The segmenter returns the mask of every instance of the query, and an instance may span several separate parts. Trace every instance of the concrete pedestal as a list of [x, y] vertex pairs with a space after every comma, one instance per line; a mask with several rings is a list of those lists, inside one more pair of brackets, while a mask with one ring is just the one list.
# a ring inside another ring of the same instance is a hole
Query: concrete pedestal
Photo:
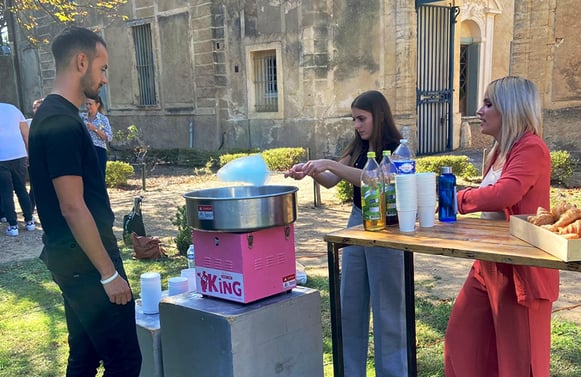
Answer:
[[136, 315], [137, 335], [140, 348], [142, 355], [142, 363], [140, 377], [164, 377], [163, 370], [163, 366], [161, 346], [161, 336], [159, 314], [144, 314], [141, 305], [141, 300], [136, 300]]
[[289, 292], [263, 299], [250, 304], [241, 304], [214, 298], [201, 298], [198, 294], [190, 293], [164, 298], [160, 304], [160, 323], [163, 330], [161, 338], [164, 372], [165, 377], [273, 377], [277, 376], [292, 377], [323, 377], [321, 310], [320, 296], [318, 291], [302, 287], [298, 287]]

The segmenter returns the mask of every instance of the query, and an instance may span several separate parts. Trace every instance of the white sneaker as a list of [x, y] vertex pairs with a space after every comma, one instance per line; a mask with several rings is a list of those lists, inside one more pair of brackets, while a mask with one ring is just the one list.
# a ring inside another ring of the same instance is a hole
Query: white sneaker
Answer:
[[7, 222], [7, 218], [6, 217], [2, 217], [1, 219], [0, 217], [0, 222], [5, 223]]
[[7, 236], [11, 236], [13, 237], [18, 236], [19, 233], [18, 228], [17, 226], [8, 226], [8, 228], [6, 230], [6, 234]]
[[34, 231], [36, 229], [34, 220], [32, 220], [27, 222], [26, 222], [25, 226], [28, 231]]

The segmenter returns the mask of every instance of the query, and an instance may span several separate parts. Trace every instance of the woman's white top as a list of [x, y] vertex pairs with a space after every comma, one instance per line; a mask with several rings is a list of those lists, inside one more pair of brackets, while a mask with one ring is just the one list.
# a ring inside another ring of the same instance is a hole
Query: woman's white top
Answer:
[[[481, 188], [484, 187], [495, 184], [500, 177], [502, 172], [502, 168], [496, 170], [493, 168], [491, 168], [483, 179], [480, 185]], [[481, 219], [496, 220], [506, 220], [505, 212], [486, 212], [482, 211], [481, 214]]]

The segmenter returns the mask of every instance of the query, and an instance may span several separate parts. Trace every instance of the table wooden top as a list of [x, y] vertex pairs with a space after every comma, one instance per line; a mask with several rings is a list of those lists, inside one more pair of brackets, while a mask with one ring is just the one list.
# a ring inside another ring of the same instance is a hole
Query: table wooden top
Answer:
[[581, 272], [581, 262], [566, 262], [510, 234], [508, 222], [485, 220], [475, 218], [459, 217], [456, 222], [448, 223], [436, 221], [434, 227], [428, 228], [420, 228], [416, 223], [416, 230], [410, 233], [400, 232], [397, 226], [390, 227], [379, 232], [364, 231], [362, 226], [343, 229], [325, 235], [325, 241], [340, 247], [350, 245], [372, 246], [398, 249], [418, 253], [472, 259], [477, 259], [496, 262], [543, 267]]

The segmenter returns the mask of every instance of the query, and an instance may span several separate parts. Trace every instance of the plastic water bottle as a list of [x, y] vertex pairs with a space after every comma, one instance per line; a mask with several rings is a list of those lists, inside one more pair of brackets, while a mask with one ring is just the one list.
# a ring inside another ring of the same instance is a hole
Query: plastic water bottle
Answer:
[[405, 126], [402, 130], [402, 134], [403, 138], [400, 140], [400, 144], [393, 153], [391, 157], [391, 162], [395, 165], [397, 174], [415, 174], [415, 164], [416, 166], [415, 158], [415, 153], [412, 146], [409, 143], [409, 128]]
[[370, 231], [379, 231], [385, 228], [385, 202], [383, 194], [383, 176], [380, 168], [375, 159], [375, 152], [371, 151], [367, 153], [367, 161], [361, 173], [361, 200], [364, 229]]
[[192, 244], [191, 243], [187, 251], [187, 262], [188, 268], [195, 268], [195, 262], [194, 245]]
[[383, 189], [385, 201], [385, 224], [386, 226], [399, 224], [398, 223], [396, 204], [396, 194], [395, 181], [396, 169], [390, 159], [391, 155], [391, 151], [387, 150], [383, 150], [383, 157], [380, 166], [383, 176]]
[[439, 178], [438, 185], [439, 210], [438, 215], [439, 221], [448, 222], [456, 221], [457, 204], [456, 193], [456, 178], [452, 172], [452, 167], [442, 167], [441, 174]]

